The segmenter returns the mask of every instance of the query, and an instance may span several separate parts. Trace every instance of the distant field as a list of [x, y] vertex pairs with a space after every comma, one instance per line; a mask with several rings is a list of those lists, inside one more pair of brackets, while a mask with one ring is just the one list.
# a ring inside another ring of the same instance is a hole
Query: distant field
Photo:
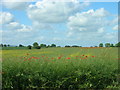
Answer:
[[120, 87], [120, 86], [118, 86], [117, 78], [118, 72], [118, 48], [43, 48], [45, 49], [36, 50], [38, 49], [30, 50], [2, 50], [2, 68], [3, 88], [14, 88], [23, 90], [25, 88], [75, 88], [73, 89], [80, 88], [94, 88], [98, 89], [107, 88], [116, 88]]

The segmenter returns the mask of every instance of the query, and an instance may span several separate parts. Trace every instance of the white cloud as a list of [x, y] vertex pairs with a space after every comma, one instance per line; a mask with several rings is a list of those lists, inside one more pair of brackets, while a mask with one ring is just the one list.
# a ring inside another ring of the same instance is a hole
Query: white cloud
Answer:
[[113, 28], [113, 30], [118, 30], [118, 25], [115, 25]]
[[25, 10], [28, 6], [29, 3], [28, 2], [33, 0], [3, 0], [3, 6], [4, 6], [9, 9], [20, 10]]
[[103, 27], [99, 29], [98, 28], [98, 33], [103, 33], [105, 31]]
[[109, 25], [109, 23], [106, 19], [106, 16], [109, 16], [108, 12], [103, 8], [101, 8], [95, 11], [93, 10], [86, 11], [88, 12], [77, 13], [76, 15], [69, 17], [68, 27], [70, 32], [72, 31], [75, 32], [96, 32], [94, 31], [98, 32], [96, 31], [101, 32], [105, 31], [104, 30], [104, 29], [100, 27], [106, 27], [104, 26]]
[[31, 26], [27, 26], [23, 24], [22, 25], [21, 24], [22, 28], [16, 30], [19, 32], [28, 32], [32, 31], [32, 27]]
[[13, 21], [13, 15], [11, 13], [7, 12], [0, 12], [0, 17], [1, 21], [0, 19], [0, 24], [6, 24], [12, 21]]
[[8, 24], [4, 25], [4, 27], [8, 30], [12, 30], [22, 28], [20, 23], [16, 22], [11, 22]]
[[2, 29], [5, 30], [12, 30], [20, 32], [26, 32], [27, 30], [27, 32], [32, 30], [32, 28], [33, 27], [22, 24], [20, 24], [20, 23], [15, 21], [14, 17], [11, 13], [7, 12], [0, 12], [0, 18], [3, 20], [0, 20], [1, 21], [0, 24], [2, 25]]
[[42, 0], [44, 1], [39, 1], [34, 4], [29, 5], [29, 7], [27, 11], [28, 16], [32, 21], [36, 21], [40, 23], [57, 23], [66, 22], [66, 21], [70, 15], [78, 11], [81, 11], [82, 8], [88, 6], [88, 4], [84, 3], [79, 3], [78, 1], [74, 2], [76, 1], [68, 2], [61, 2], [53, 1], [55, 2], [50, 2], [47, 0]]

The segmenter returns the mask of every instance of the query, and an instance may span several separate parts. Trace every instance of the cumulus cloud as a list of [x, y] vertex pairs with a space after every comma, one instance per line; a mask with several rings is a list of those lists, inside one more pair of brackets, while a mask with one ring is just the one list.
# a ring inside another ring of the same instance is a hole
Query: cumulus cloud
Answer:
[[6, 24], [11, 22], [12, 20], [13, 22], [13, 15], [11, 13], [7, 12], [0, 12], [0, 17], [1, 21], [0, 19], [0, 24]]
[[118, 30], [118, 25], [115, 25], [113, 28], [113, 30]]
[[7, 12], [0, 12], [0, 18], [3, 20], [0, 20], [1, 21], [0, 24], [1, 24], [3, 28], [1, 29], [6, 30], [12, 30], [22, 32], [26, 32], [27, 30], [27, 32], [32, 30], [32, 28], [33, 27], [22, 24], [20, 24], [20, 23], [15, 21], [14, 17], [11, 13]]
[[93, 31], [99, 32], [103, 32], [104, 31], [103, 28], [100, 28], [105, 26], [108, 25], [109, 25], [109, 23], [106, 19], [106, 16], [109, 16], [109, 13], [103, 8], [101, 8], [95, 11], [93, 10], [88, 10], [87, 12], [77, 13], [76, 15], [69, 17], [69, 21], [68, 24], [67, 24], [70, 31], [83, 32], [95, 32]]
[[18, 10], [25, 10], [28, 6], [29, 5], [29, 1], [34, 1], [32, 0], [3, 0], [2, 3], [3, 1], [3, 6], [9, 9]]
[[86, 7], [90, 4], [88, 3], [80, 3], [79, 1], [75, 0], [68, 0], [71, 2], [62, 2], [54, 1], [42, 0], [43, 1], [39, 1], [34, 4], [29, 5], [28, 9], [27, 10], [28, 17], [31, 19], [34, 24], [34, 26], [36, 22], [41, 25], [42, 23], [47, 25], [49, 23], [53, 24], [56, 23], [62, 23], [67, 21], [69, 16], [79, 11], [82, 11], [80, 10], [84, 8], [82, 7]]

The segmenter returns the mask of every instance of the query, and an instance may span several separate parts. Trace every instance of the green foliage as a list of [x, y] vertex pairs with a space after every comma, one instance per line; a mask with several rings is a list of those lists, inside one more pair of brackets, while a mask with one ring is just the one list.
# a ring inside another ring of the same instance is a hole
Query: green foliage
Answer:
[[30, 45], [26, 46], [29, 48], [27, 49], [32, 49], [32, 46]]
[[110, 47], [114, 47], [114, 44], [110, 44]]
[[101, 43], [100, 42], [99, 47], [103, 47], [103, 43]]
[[51, 44], [51, 47], [56, 47], [56, 45], [55, 44]]
[[120, 42], [119, 42], [114, 46], [119, 47], [120, 47]]
[[46, 46], [46, 44], [40, 44], [41, 49], [42, 48], [45, 48]]
[[[2, 75], [2, 83], [3, 89], [6, 88], [10, 89], [25, 90], [29, 88], [37, 88], [39, 89], [44, 88], [42, 89], [50, 88], [55, 89], [59, 88], [74, 89], [88, 88], [95, 89], [116, 88], [120, 87], [118, 84], [117, 79], [116, 80], [118, 73], [118, 51], [117, 53], [118, 48], [95, 48], [91, 49], [79, 48], [44, 48], [40, 50], [34, 50], [36, 49], [30, 50], [2, 50], [3, 54], [2, 71], [4, 72]], [[26, 59], [33, 57], [39, 57], [38, 59], [34, 59], [28, 60]], [[82, 57], [86, 57], [84, 56], [88, 56], [87, 59], [79, 59]], [[61, 56], [61, 60], [57, 58]], [[69, 57], [72, 59], [67, 59], [65, 58]], [[96, 57], [91, 57], [91, 56], [95, 56]], [[53, 58], [55, 59], [50, 59]]]
[[35, 49], [40, 49], [41, 48], [36, 41], [35, 43], [34, 41], [33, 46]]
[[21, 44], [19, 44], [19, 47], [25, 47]]
[[110, 47], [110, 43], [106, 43], [105, 46], [106, 47]]

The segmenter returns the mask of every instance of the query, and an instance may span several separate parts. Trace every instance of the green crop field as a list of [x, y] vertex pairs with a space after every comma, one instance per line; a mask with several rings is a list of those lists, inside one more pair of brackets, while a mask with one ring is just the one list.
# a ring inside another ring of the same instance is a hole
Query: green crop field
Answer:
[[83, 48], [77, 47], [79, 48], [48, 48], [29, 50], [2, 50], [2, 73], [2, 87], [5, 88], [12, 88], [19, 89], [23, 90], [27, 88], [71, 88], [75, 89], [82, 88], [93, 88], [97, 89], [110, 88], [119, 88], [117, 77], [118, 75], [118, 48]]

